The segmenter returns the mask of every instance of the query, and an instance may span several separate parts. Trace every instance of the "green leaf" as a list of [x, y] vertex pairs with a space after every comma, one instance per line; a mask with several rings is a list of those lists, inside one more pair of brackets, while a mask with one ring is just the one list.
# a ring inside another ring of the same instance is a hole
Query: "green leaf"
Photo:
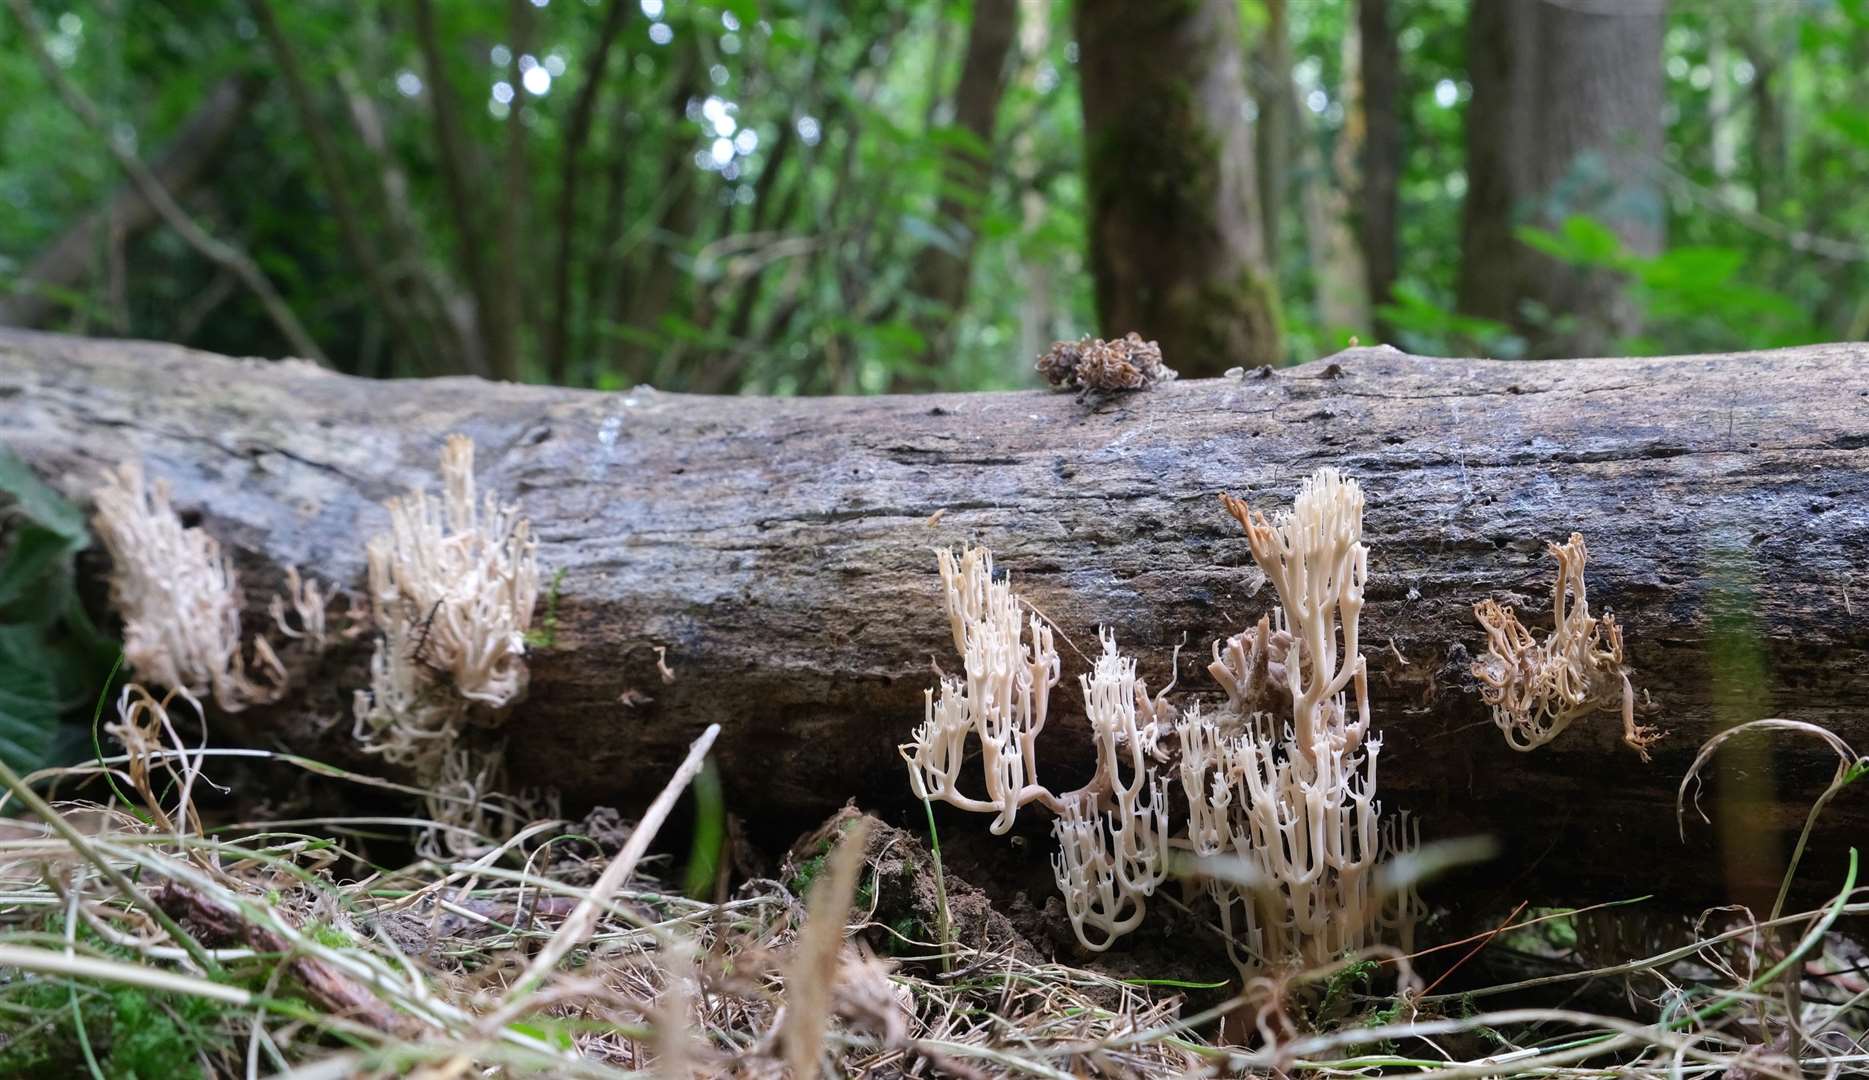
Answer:
[[1846, 108], [1839, 108], [1827, 111], [1823, 115], [1823, 121], [1860, 147], [1869, 147], [1869, 112], [1860, 109]]
[[29, 772], [44, 765], [58, 721], [59, 705], [44, 645], [35, 636], [23, 634], [0, 634], [0, 758], [19, 773]]
[[[65, 571], [65, 561], [75, 549], [71, 540], [34, 521], [15, 528], [11, 544], [0, 558], [0, 611], [36, 592], [41, 601], [48, 599], [48, 590], [43, 588], [47, 578]], [[42, 604], [40, 611], [29, 613], [28, 618], [35, 623], [49, 622], [58, 613], [52, 605]]]
[[1620, 238], [1608, 227], [1585, 215], [1571, 215], [1554, 231], [1525, 225], [1515, 230], [1515, 236], [1529, 247], [1563, 261], [1579, 265], [1620, 267], [1625, 261]]
[[83, 547], [88, 541], [85, 518], [80, 509], [41, 481], [18, 455], [4, 445], [0, 445], [0, 491], [13, 497], [18, 511], [28, 519], [74, 544], [73, 550]]

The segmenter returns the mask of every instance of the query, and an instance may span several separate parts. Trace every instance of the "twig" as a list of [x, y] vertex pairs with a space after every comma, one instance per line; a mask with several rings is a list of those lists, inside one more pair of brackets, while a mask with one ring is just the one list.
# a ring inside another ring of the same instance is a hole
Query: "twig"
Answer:
[[412, 1034], [409, 1022], [349, 976], [306, 954], [293, 955], [295, 947], [278, 933], [245, 920], [240, 914], [182, 885], [170, 882], [153, 895], [156, 904], [204, 930], [211, 939], [239, 942], [259, 953], [281, 954], [289, 957], [286, 964], [311, 999], [328, 1012], [350, 1017], [385, 1034]]
[[1513, 921], [1526, 906], [1527, 901], [1520, 901], [1506, 919], [1492, 931], [1484, 936], [1465, 954], [1422, 991], [1423, 996], [1431, 993], [1438, 985], [1481, 951], [1498, 935], [1511, 927]]
[[485, 1014], [475, 1027], [483, 1034], [500, 1028], [522, 1013], [525, 1000], [556, 967], [561, 960], [589, 937], [610, 899], [631, 875], [680, 796], [702, 767], [704, 760], [720, 731], [719, 724], [711, 724], [691, 746], [687, 757], [647, 811], [619, 853], [518, 980], [513, 984], [500, 1007]]

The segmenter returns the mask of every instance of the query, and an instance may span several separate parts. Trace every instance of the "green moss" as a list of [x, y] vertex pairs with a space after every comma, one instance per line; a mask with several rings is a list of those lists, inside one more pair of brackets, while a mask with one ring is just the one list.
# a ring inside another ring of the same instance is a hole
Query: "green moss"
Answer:
[[80, 984], [76, 989], [78, 1009], [72, 1009], [74, 986], [64, 980], [35, 980], [10, 995], [19, 1012], [0, 1024], [0, 1074], [21, 1077], [60, 1077], [83, 1075], [87, 1071], [78, 1028], [79, 1023], [104, 1076], [156, 1080], [199, 1075], [202, 1053], [215, 1054], [229, 1046], [228, 1005], [199, 998], [124, 987], [106, 991]]
[[329, 948], [346, 948], [356, 944], [351, 936], [333, 925], [322, 921], [316, 921], [307, 925], [305, 931], [313, 940]]
[[1219, 188], [1220, 142], [1204, 123], [1193, 98], [1190, 79], [1163, 84], [1158, 92], [1130, 101], [1119, 119], [1096, 136], [1089, 150], [1092, 166], [1088, 171], [1091, 199], [1100, 219], [1105, 211], [1119, 212], [1129, 228], [1159, 232], [1166, 240], [1184, 233], [1212, 233], [1211, 215]]
[[538, 628], [527, 631], [524, 636], [527, 647], [535, 649], [550, 649], [555, 645], [558, 622], [558, 607], [565, 570], [560, 569], [554, 573], [548, 586], [545, 598], [545, 611]]
[[[89, 1073], [84, 1047], [87, 1042], [100, 1071], [109, 1078], [160, 1080], [201, 1075], [201, 1061], [230, 1051], [240, 1015], [231, 1005], [188, 995], [96, 984], [54, 977], [31, 976], [0, 985], [0, 1077], [78, 1077]], [[80, 946], [91, 952], [131, 963], [146, 962], [133, 950], [112, 944], [81, 924], [74, 935]], [[46, 919], [45, 932], [62, 937], [66, 923], [61, 915]]]
[[822, 872], [827, 858], [826, 854], [819, 854], [800, 861], [787, 884], [794, 896], [805, 897], [809, 891], [818, 874]]

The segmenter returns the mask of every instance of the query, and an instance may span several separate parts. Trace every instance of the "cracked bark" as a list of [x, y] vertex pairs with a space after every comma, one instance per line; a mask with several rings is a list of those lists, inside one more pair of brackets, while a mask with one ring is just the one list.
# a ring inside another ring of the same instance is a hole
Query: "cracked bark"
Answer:
[[[1362, 628], [1382, 749], [1383, 800], [1420, 813], [1430, 836], [1495, 832], [1506, 846], [1483, 879], [1545, 903], [1655, 893], [1686, 905], [1776, 884], [1780, 864], [1722, 864], [1731, 837], [1689, 815], [1686, 844], [1675, 837], [1674, 790], [1699, 744], [1722, 726], [1771, 714], [1814, 720], [1868, 751], [1869, 396], [1838, 373], [1869, 370], [1869, 346], [1831, 344], [1763, 354], [1526, 363], [1431, 359], [1371, 348], [1246, 380], [1184, 381], [1094, 407], [1044, 392], [859, 399], [747, 399], [497, 385], [469, 378], [370, 383], [291, 364], [234, 361], [169, 346], [0, 331], [1, 437], [53, 482], [82, 498], [104, 466], [137, 454], [237, 557], [255, 628], [288, 563], [352, 590], [363, 585], [363, 539], [387, 524], [380, 500], [434, 480], [438, 446], [454, 430], [477, 439], [482, 483], [517, 501], [535, 522], [545, 571], [564, 570], [556, 645], [532, 657], [532, 692], [515, 715], [511, 756], [519, 782], [557, 784], [569, 802], [628, 805], [654, 791], [706, 723], [723, 724], [718, 753], [729, 806], [777, 836], [856, 797], [861, 804], [919, 820], [894, 748], [919, 720], [932, 659], [954, 670], [930, 548], [972, 539], [991, 545], [1022, 590], [1082, 649], [1106, 623], [1160, 688], [1177, 642], [1182, 692], [1215, 693], [1203, 669], [1210, 640], [1245, 627], [1273, 603], [1216, 491], [1278, 509], [1312, 468], [1335, 463], [1364, 482], [1371, 579]], [[1673, 731], [1647, 766], [1619, 743], [1616, 717], [1587, 718], [1536, 754], [1510, 752], [1464, 680], [1464, 656], [1483, 642], [1469, 607], [1488, 595], [1515, 603], [1531, 626], [1547, 620], [1553, 567], [1542, 545], [1575, 529], [1590, 540], [1590, 602], [1622, 622], [1636, 679], [1658, 707], [1645, 721]], [[1746, 740], [1720, 753], [1704, 802], [1778, 839], [1778, 857], [1833, 768], [1813, 744]], [[297, 695], [279, 707], [216, 720], [224, 733], [354, 763], [347, 709], [368, 652], [360, 643], [296, 664]], [[1089, 759], [1074, 676], [1084, 663], [1068, 645], [1040, 768], [1066, 783]], [[1799, 886], [1808, 898], [1835, 888], [1842, 846], [1869, 826], [1869, 801], [1847, 792], [1827, 809]], [[1760, 652], [1766, 685], [1735, 688], [1723, 660], [1739, 648]], [[664, 686], [655, 669], [658, 644], [679, 676]], [[1767, 789], [1735, 805], [1741, 775]], [[983, 832], [984, 822], [960, 817], [942, 832]], [[631, 709], [618, 703], [631, 690], [654, 699]], [[1040, 874], [1044, 841], [1026, 847]]]

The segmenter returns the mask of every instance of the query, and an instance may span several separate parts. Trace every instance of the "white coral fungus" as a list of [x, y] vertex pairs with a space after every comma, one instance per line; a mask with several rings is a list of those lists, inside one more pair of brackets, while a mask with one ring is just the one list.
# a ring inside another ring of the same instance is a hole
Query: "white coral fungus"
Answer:
[[371, 539], [368, 548], [370, 594], [379, 627], [394, 622], [417, 629], [422, 663], [448, 674], [456, 691], [464, 698], [496, 708], [512, 704], [526, 689], [525, 639], [539, 591], [536, 542], [531, 539], [529, 522], [489, 493], [477, 503], [473, 471], [474, 445], [465, 435], [449, 436], [440, 460], [444, 492], [439, 508], [422, 490], [388, 502], [392, 531]]
[[[1242, 970], [1324, 961], [1365, 946], [1373, 928], [1397, 931], [1405, 942], [1420, 902], [1411, 894], [1379, 896], [1372, 873], [1379, 859], [1409, 840], [1374, 799], [1380, 739], [1370, 737], [1366, 666], [1357, 643], [1368, 555], [1361, 539], [1363, 497], [1359, 486], [1324, 468], [1305, 482], [1291, 510], [1270, 521], [1228, 496], [1224, 504], [1246, 529], [1254, 559], [1279, 591], [1280, 608], [1252, 629], [1216, 646], [1210, 671], [1229, 697], [1216, 711], [1176, 710], [1162, 694], [1152, 698], [1107, 631], [1091, 671], [1079, 678], [1097, 756], [1096, 773], [1085, 787], [1058, 796], [1038, 782], [1034, 749], [1060, 669], [1049, 626], [1031, 615], [982, 549], [938, 553], [950, 623], [966, 672], [928, 693], [925, 720], [902, 750], [917, 795], [996, 815], [993, 832], [1006, 832], [1020, 806], [1036, 803], [1056, 813], [1054, 871], [1079, 943], [1098, 952], [1138, 925], [1175, 849], [1232, 866], [1207, 878], [1230, 948]], [[979, 742], [985, 797], [962, 794], [958, 783], [971, 740]], [[1169, 790], [1178, 781], [1189, 807], [1183, 828], [1171, 828]]]
[[1635, 722], [1634, 690], [1624, 658], [1622, 633], [1612, 614], [1591, 616], [1583, 574], [1588, 555], [1582, 534], [1572, 533], [1565, 544], [1547, 543], [1547, 550], [1559, 563], [1553, 590], [1553, 631], [1540, 643], [1519, 621], [1513, 609], [1489, 598], [1474, 605], [1474, 614], [1488, 635], [1488, 654], [1473, 663], [1472, 673], [1479, 682], [1482, 700], [1492, 708], [1493, 718], [1513, 750], [1529, 751], [1553, 741], [1574, 720], [1593, 711], [1621, 709], [1624, 742], [1649, 761], [1648, 747], [1663, 736], [1660, 732]]
[[356, 693], [356, 734], [366, 748], [432, 781], [450, 767], [448, 759], [473, 711], [494, 719], [526, 689], [525, 639], [540, 585], [535, 546], [528, 521], [491, 495], [476, 499], [472, 440], [456, 434], [448, 439], [440, 459], [444, 494], [438, 505], [420, 490], [388, 502], [392, 528], [368, 543], [369, 581], [373, 618], [381, 634], [371, 664], [371, 689]]
[[112, 559], [111, 602], [124, 620], [124, 661], [139, 680], [182, 691], [196, 699], [209, 698], [228, 712], [278, 700], [285, 690], [287, 673], [264, 637], [253, 642], [255, 672], [250, 675], [241, 646], [241, 595], [235, 570], [217, 540], [198, 527], [184, 527], [170, 503], [168, 484], [160, 479], [147, 484], [141, 463], [130, 461], [107, 473], [96, 493], [95, 529]]

